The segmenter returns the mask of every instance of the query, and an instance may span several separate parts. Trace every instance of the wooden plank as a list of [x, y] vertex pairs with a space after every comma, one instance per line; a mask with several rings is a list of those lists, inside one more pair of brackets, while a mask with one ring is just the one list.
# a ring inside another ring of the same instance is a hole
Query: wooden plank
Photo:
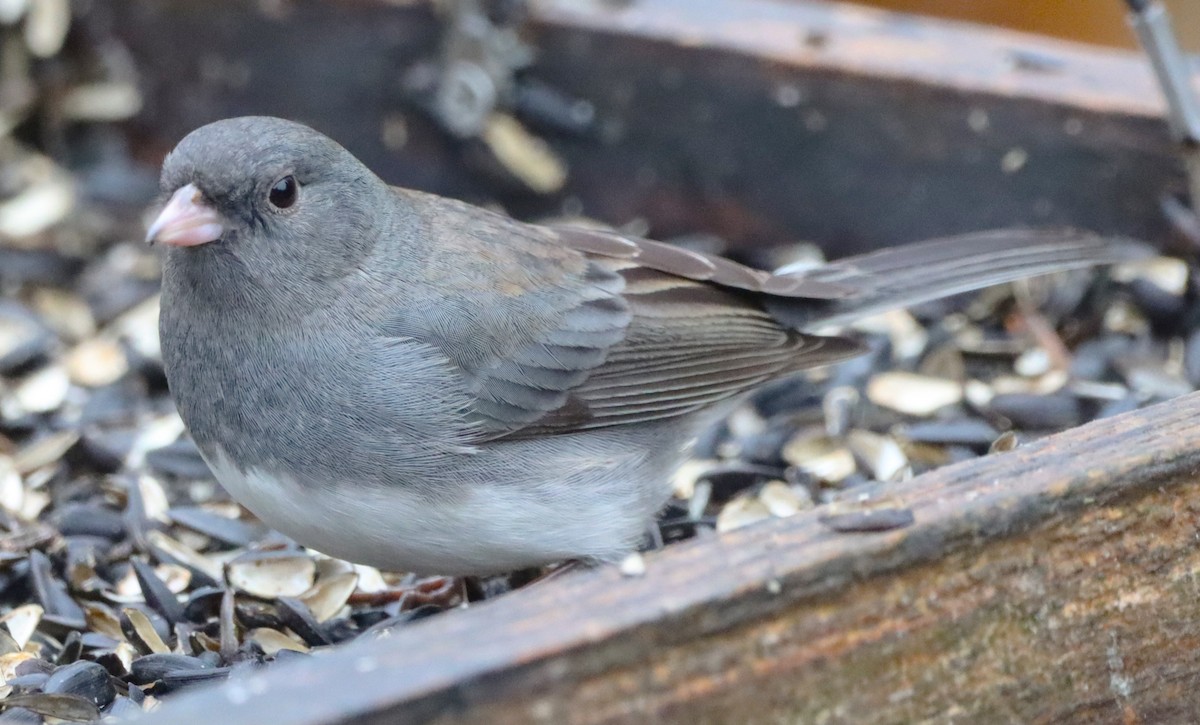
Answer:
[[999, 28], [923, 18], [853, 4], [799, 0], [738, 0], [698, 3], [687, 0], [617, 3], [606, 0], [536, 0], [537, 19], [548, 28], [571, 27], [605, 35], [669, 40], [679, 47], [727, 51], [787, 66], [861, 76], [865, 80], [889, 80], [1008, 97], [1015, 100], [1032, 99], [1101, 111], [1158, 117], [1165, 108], [1149, 65], [1139, 53], [1066, 41]]
[[[147, 92], [146, 114], [129, 128], [152, 162], [187, 130], [218, 117], [268, 112], [303, 119], [334, 135], [389, 181], [465, 198], [497, 200], [522, 218], [560, 212], [565, 203], [613, 224], [643, 218], [657, 237], [708, 230], [742, 246], [811, 238], [840, 254], [941, 234], [1017, 224], [1069, 224], [1155, 239], [1167, 231], [1158, 207], [1162, 194], [1183, 189], [1182, 175], [1160, 115], [1160, 96], [1141, 56], [1014, 33], [895, 15], [823, 2], [750, 0], [534, 1], [529, 34], [539, 58], [527, 76], [595, 107], [598, 129], [588, 136], [545, 135], [571, 169], [563, 193], [541, 197], [488, 171], [478, 144], [450, 140], [413, 107], [399, 81], [412, 64], [435, 53], [438, 28], [425, 3], [378, 0], [302, 0], [285, 4], [222, 0], [202, 4], [173, 0], [132, 0], [114, 5], [115, 27], [140, 63]], [[406, 128], [404, 148], [388, 147], [382, 128]]]
[[539, 36], [539, 48], [551, 59], [539, 72], [547, 82], [594, 101], [600, 109], [622, 109], [620, 141], [604, 153], [589, 155], [567, 148], [575, 173], [571, 185], [605, 220], [645, 216], [655, 230], [668, 235], [701, 226], [740, 243], [757, 244], [798, 237], [817, 240], [838, 254], [983, 227], [1062, 223], [1153, 238], [1165, 233], [1158, 201], [1165, 190], [1183, 188], [1173, 151], [1157, 115], [1161, 101], [1140, 56], [1002, 31], [923, 20], [829, 3], [657, 0], [633, 3], [621, 11], [575, 10], [571, 2], [542, 5], [554, 30]]
[[650, 554], [645, 577], [625, 579], [611, 567], [566, 576], [464, 611], [447, 613], [396, 631], [388, 637], [169, 701], [148, 723], [195, 724], [461, 723], [780, 722], [884, 723], [953, 718], [966, 722], [1179, 721], [1200, 710], [1200, 554], [1194, 537], [1200, 521], [1200, 393], [1092, 424], [1004, 453], [950, 466], [888, 489], [916, 515], [912, 527], [875, 534], [834, 534], [811, 512]]

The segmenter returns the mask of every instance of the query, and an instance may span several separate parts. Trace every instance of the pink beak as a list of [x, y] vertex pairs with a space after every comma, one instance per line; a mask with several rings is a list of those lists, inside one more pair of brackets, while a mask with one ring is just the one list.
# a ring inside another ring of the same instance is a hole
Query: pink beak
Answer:
[[225, 232], [225, 225], [220, 215], [210, 206], [203, 201], [201, 193], [194, 184], [187, 184], [176, 191], [148, 229], [146, 240], [149, 244], [159, 243], [181, 247], [195, 246], [215, 241]]

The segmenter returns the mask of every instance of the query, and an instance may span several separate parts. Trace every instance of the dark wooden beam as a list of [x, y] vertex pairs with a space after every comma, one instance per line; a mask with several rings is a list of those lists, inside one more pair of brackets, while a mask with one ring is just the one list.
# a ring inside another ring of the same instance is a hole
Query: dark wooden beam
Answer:
[[[1154, 239], [1167, 228], [1157, 208], [1161, 195], [1183, 189], [1182, 176], [1161, 116], [1161, 99], [1144, 60], [1134, 53], [1096, 48], [1010, 32], [921, 19], [822, 2], [746, 0], [535, 1], [529, 31], [539, 59], [527, 75], [597, 109], [598, 132], [582, 137], [546, 135], [571, 170], [565, 191], [545, 198], [498, 181], [475, 164], [479, 148], [447, 138], [407, 100], [400, 81], [412, 64], [435, 53], [439, 28], [426, 4], [374, 0], [299, 0], [292, 2], [127, 0], [114, 5], [115, 28], [137, 57], [147, 92], [146, 114], [130, 127], [151, 163], [189, 129], [216, 118], [252, 113], [285, 115], [310, 122], [340, 140], [391, 182], [472, 199], [496, 199], [524, 218], [558, 211], [565, 197], [577, 198], [586, 213], [616, 224], [643, 217], [657, 236], [710, 230], [741, 246], [811, 238], [839, 254], [948, 233], [1009, 225], [1070, 224]], [[402, 149], [388, 149], [382, 128], [402, 118], [408, 140]]]

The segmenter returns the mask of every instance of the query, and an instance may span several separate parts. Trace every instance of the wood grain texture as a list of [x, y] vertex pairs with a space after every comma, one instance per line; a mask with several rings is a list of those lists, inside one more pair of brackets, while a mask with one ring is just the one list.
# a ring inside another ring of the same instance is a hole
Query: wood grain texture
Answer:
[[539, 22], [561, 26], [577, 26], [628, 37], [673, 38], [679, 46], [733, 51], [791, 66], [907, 82], [918, 82], [974, 93], [1004, 95], [1014, 99], [1037, 98], [1054, 103], [1148, 116], [1160, 116], [1165, 107], [1148, 63], [1138, 53], [1062, 40], [995, 27], [957, 23], [886, 11], [857, 4], [800, 0], [740, 0], [697, 3], [691, 0], [654, 0], [650, 2], [613, 3], [608, 0], [535, 0]]
[[629, 579], [608, 568], [562, 577], [466, 611], [449, 613], [394, 632], [391, 638], [350, 648], [169, 702], [149, 723], [309, 724], [435, 722], [554, 723], [819, 721], [885, 723], [957, 716], [967, 721], [1169, 721], [1200, 708], [1200, 580], [1196, 537], [1200, 516], [1200, 394], [1101, 421], [1015, 450], [934, 471], [892, 489], [895, 499], [914, 510], [915, 523], [908, 528], [875, 534], [834, 534], [811, 512], [672, 547], [649, 557], [646, 577]]

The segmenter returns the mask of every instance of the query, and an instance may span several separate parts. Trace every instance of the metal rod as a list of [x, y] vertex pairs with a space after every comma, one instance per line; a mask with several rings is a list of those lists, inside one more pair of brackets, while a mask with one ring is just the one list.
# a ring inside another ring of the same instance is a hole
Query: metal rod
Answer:
[[1189, 62], [1180, 48], [1167, 11], [1159, 0], [1125, 0], [1131, 11], [1130, 22], [1151, 62], [1168, 105], [1168, 121], [1175, 136], [1180, 143], [1189, 180], [1189, 191], [1193, 210], [1200, 210], [1200, 103], [1192, 86]]

